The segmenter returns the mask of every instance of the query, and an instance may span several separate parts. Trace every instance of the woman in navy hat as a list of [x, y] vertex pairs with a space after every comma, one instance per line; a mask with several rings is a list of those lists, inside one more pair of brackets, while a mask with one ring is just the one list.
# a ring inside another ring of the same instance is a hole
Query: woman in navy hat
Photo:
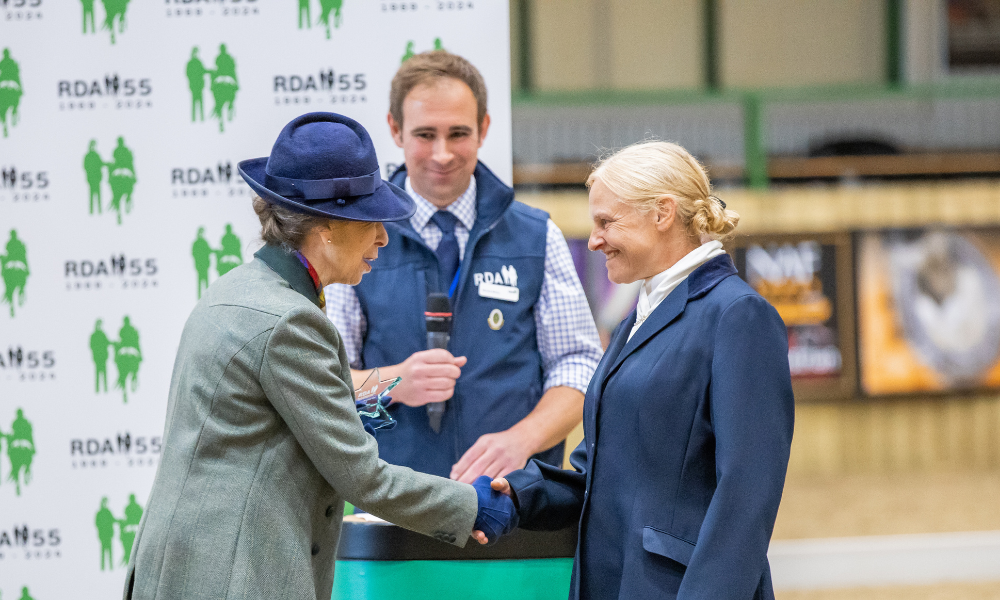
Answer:
[[208, 289], [190, 316], [183, 331], [170, 388], [162, 458], [130, 561], [124, 598], [261, 598], [276, 599], [329, 598], [345, 500], [396, 524], [462, 547], [471, 536], [483, 543], [499, 534], [477, 515], [477, 509], [514, 510], [509, 499], [489, 490], [488, 480], [475, 487], [381, 462], [374, 438], [366, 432], [356, 411], [349, 367], [340, 335], [324, 314], [322, 288], [334, 282], [357, 284], [388, 239], [381, 221], [409, 219], [415, 207], [406, 193], [379, 178], [379, 165], [369, 134], [355, 121], [329, 112], [299, 116], [282, 130], [269, 157], [240, 162], [239, 172], [258, 195], [253, 199], [266, 244], [250, 262], [231, 271]]

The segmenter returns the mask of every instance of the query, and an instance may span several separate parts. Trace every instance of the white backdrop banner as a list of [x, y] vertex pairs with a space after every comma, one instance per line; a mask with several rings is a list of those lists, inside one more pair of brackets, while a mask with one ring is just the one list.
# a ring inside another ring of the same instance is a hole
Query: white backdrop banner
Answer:
[[267, 155], [281, 127], [295, 116], [310, 111], [337, 111], [358, 120], [370, 131], [386, 176], [403, 159], [386, 126], [390, 80], [403, 59], [438, 46], [470, 58], [486, 78], [492, 124], [480, 158], [509, 184], [512, 176], [508, 5], [504, 0], [421, 0], [413, 2], [351, 0], [0, 0], [0, 115], [4, 124], [0, 144], [0, 270], [4, 292], [0, 300], [0, 597], [8, 599], [114, 598], [121, 594], [127, 557], [157, 468], [170, 375], [183, 324], [205, 286], [251, 257], [260, 243], [248, 189], [235, 170], [238, 160]]

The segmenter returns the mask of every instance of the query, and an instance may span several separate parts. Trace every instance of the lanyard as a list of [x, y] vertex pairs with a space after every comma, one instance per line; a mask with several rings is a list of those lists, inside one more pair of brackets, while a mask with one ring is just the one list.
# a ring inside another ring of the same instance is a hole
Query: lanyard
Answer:
[[454, 294], [455, 293], [460, 276], [462, 267], [460, 262], [459, 267], [449, 287], [448, 295], [450, 299]]

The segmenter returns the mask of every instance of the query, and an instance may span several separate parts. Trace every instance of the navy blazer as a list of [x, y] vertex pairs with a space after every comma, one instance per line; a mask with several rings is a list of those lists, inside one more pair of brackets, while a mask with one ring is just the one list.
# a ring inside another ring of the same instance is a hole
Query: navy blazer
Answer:
[[662, 302], [628, 341], [636, 316], [634, 312], [618, 326], [588, 389], [584, 407], [584, 440], [571, 455], [572, 472], [535, 461], [507, 476], [516, 497], [522, 529], [559, 529], [578, 521], [580, 529], [570, 597], [588, 599], [770, 600], [774, 598], [766, 555], [783, 488], [793, 430], [794, 406], [788, 361], [786, 328], [775, 310], [739, 277], [728, 254], [702, 264]]

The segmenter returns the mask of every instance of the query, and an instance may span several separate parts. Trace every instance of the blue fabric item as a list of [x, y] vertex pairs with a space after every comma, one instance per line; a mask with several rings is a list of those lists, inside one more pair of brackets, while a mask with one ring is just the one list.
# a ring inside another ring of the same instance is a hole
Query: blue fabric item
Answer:
[[[543, 282], [548, 214], [514, 201], [513, 190], [501, 182], [480, 162], [474, 171], [477, 183], [477, 219], [470, 232], [455, 293], [452, 297], [453, 321], [449, 350], [455, 355], [468, 357], [445, 413], [440, 434], [435, 434], [428, 422], [426, 408], [397, 405], [389, 408], [398, 424], [390, 434], [377, 434], [380, 457], [391, 464], [403, 465], [422, 472], [448, 477], [454, 464], [482, 435], [508, 429], [532, 412], [543, 392], [542, 358], [538, 349], [534, 310]], [[443, 289], [437, 257], [408, 221], [386, 224], [388, 242], [368, 273], [354, 289], [368, 324], [362, 347], [362, 368], [399, 364], [416, 352], [426, 349], [425, 305], [427, 293]], [[512, 302], [480, 297], [475, 277], [488, 273], [502, 280], [503, 266], [516, 268], [520, 300]], [[563, 443], [534, 457], [554, 465], [563, 463]], [[499, 330], [492, 330], [487, 322], [493, 309], [501, 310], [505, 322]], [[402, 168], [390, 179], [403, 186], [406, 174]]]
[[578, 521], [580, 532], [569, 598], [621, 598], [640, 600], [664, 598], [774, 600], [766, 554], [783, 487], [793, 430], [794, 406], [787, 354], [787, 332], [777, 312], [738, 276], [728, 254], [711, 259], [696, 270], [657, 307], [631, 340], [626, 339], [635, 321], [635, 311], [617, 327], [589, 388], [584, 402], [584, 440], [570, 456], [574, 470], [566, 471], [536, 461], [506, 476], [516, 496], [522, 529], [557, 529]]
[[[374, 437], [377, 430], [387, 431], [392, 429], [396, 426], [396, 422], [388, 413], [386, 409], [392, 401], [391, 396], [385, 396], [381, 400], [377, 400], [372, 404], [371, 401], [361, 401], [355, 400], [355, 405], [363, 425], [364, 429]], [[379, 416], [369, 416], [373, 413], [378, 413]]]
[[339, 178], [316, 180], [308, 180], [278, 177], [270, 175], [265, 172], [265, 183], [269, 189], [281, 195], [309, 200], [336, 198], [365, 195], [374, 193], [379, 184], [381, 173], [377, 170], [369, 174], [356, 177]]
[[476, 491], [478, 499], [478, 510], [474, 528], [486, 534], [489, 546], [493, 544], [503, 535], [510, 533], [518, 524], [518, 514], [510, 497], [491, 488], [492, 477], [480, 476], [472, 484]]
[[439, 274], [439, 284], [447, 287], [437, 290], [449, 294], [452, 282], [459, 267], [459, 247], [455, 232], [457, 218], [451, 213], [445, 210], [439, 210], [430, 218], [443, 234], [435, 252], [438, 258]]
[[408, 219], [415, 210], [414, 203], [406, 192], [380, 178], [380, 164], [368, 132], [357, 121], [336, 113], [314, 112], [296, 117], [282, 129], [268, 157], [245, 160], [238, 163], [238, 171], [254, 192], [264, 199], [294, 211], [321, 217], [361, 221], [391, 221]]

